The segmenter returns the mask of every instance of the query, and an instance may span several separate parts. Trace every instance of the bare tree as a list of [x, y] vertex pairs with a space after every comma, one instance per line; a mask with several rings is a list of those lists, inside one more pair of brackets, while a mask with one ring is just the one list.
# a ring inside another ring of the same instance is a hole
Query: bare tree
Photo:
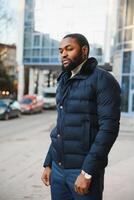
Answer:
[[3, 41], [8, 43], [8, 37], [10, 37], [9, 33], [14, 29], [15, 19], [13, 11], [10, 9], [8, 5], [9, 1], [10, 0], [0, 0], [0, 42], [4, 42]]

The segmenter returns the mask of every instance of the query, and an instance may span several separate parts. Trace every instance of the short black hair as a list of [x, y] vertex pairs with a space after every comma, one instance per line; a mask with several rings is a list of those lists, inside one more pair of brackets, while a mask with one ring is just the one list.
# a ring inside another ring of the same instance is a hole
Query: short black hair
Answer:
[[80, 46], [80, 47], [87, 46], [88, 48], [88, 53], [87, 57], [89, 54], [90, 48], [89, 43], [85, 36], [81, 34], [77, 33], [71, 33], [73, 34], [68, 34], [63, 37], [63, 39], [66, 38], [70, 37], [71, 38], [75, 38]]

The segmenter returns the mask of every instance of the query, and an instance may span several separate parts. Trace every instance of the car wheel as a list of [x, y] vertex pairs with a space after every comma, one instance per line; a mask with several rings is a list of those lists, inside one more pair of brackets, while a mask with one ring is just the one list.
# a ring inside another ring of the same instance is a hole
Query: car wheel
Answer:
[[5, 120], [8, 120], [9, 118], [9, 116], [7, 112], [4, 117]]

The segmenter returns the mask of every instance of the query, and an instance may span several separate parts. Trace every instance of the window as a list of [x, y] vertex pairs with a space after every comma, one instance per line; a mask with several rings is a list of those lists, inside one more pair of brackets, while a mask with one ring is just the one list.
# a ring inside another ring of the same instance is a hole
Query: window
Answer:
[[131, 57], [131, 52], [130, 51], [128, 52], [124, 52], [123, 57], [123, 73], [130, 73]]
[[118, 16], [119, 14], [118, 21], [118, 28], [122, 28], [124, 23], [124, 16], [123, 18], [125, 11], [125, 0], [120, 0], [118, 6]]
[[59, 63], [59, 62], [58, 58], [52, 58], [51, 57], [50, 62], [55, 63]]
[[118, 44], [116, 48], [117, 48], [117, 50], [123, 49], [122, 48], [123, 45], [122, 44]]
[[30, 27], [24, 27], [25, 34], [28, 33], [32, 34], [33, 29]]
[[25, 20], [28, 21], [34, 20], [33, 19], [33, 12], [27, 10], [25, 13]]
[[133, 25], [134, 10], [134, 0], [127, 0], [126, 3], [126, 21], [125, 22], [126, 26]]
[[45, 47], [50, 47], [50, 39], [48, 35], [43, 35], [42, 40], [42, 46]]
[[131, 72], [134, 73], [134, 51], [131, 52], [131, 58], [132, 56], [131, 61]]
[[24, 63], [30, 63], [31, 59], [30, 61], [30, 58], [24, 58]]
[[126, 43], [122, 46], [124, 46], [124, 49], [132, 49], [132, 43]]
[[132, 39], [132, 29], [128, 29], [124, 31], [124, 40], [127, 41], [131, 41]]
[[96, 48], [96, 55], [101, 56], [102, 56], [102, 48], [100, 47], [101, 48]]
[[122, 30], [120, 31], [118, 31], [117, 36], [117, 43], [121, 43], [122, 42], [122, 38], [123, 32]]
[[31, 47], [31, 34], [29, 34], [25, 33], [24, 36], [24, 47]]
[[51, 42], [51, 46], [57, 48], [59, 47], [59, 42], [55, 40], [52, 40]]
[[24, 49], [24, 57], [30, 57], [31, 55], [31, 50], [29, 49]]
[[51, 56], [58, 56], [59, 54], [59, 53], [58, 49], [51, 49]]
[[132, 96], [132, 110], [134, 113], [134, 93]]
[[33, 3], [33, 0], [26, 0], [26, 5], [30, 7], [32, 7]]
[[30, 27], [34, 24], [33, 23], [32, 21], [25, 21], [25, 26]]
[[96, 57], [99, 64], [100, 63], [102, 62], [102, 56], [98, 56]]
[[41, 61], [43, 63], [49, 63], [49, 58], [42, 58]]
[[39, 57], [40, 55], [40, 49], [33, 49], [32, 54], [33, 57]]
[[33, 58], [32, 61], [34, 63], [39, 63], [40, 61], [40, 59], [38, 58]]
[[42, 49], [41, 51], [41, 55], [42, 57], [46, 57], [50, 56], [50, 49], [46, 48], [48, 49]]
[[34, 35], [34, 46], [39, 46], [40, 44], [40, 35]]
[[133, 89], [134, 91], [134, 76], [132, 76], [131, 89]]
[[123, 76], [122, 79], [122, 101], [121, 110], [124, 112], [128, 112], [128, 108], [129, 96], [129, 76]]

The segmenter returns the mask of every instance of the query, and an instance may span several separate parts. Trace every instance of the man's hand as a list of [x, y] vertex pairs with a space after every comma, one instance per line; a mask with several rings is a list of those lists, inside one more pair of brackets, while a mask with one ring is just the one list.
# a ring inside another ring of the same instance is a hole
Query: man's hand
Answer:
[[44, 170], [42, 174], [41, 179], [46, 186], [49, 186], [50, 185], [50, 181], [51, 169], [48, 165]]
[[74, 185], [75, 189], [76, 192], [82, 195], [84, 195], [88, 193], [89, 191], [89, 190], [91, 183], [91, 179], [86, 179], [83, 174], [80, 174], [77, 178]]

